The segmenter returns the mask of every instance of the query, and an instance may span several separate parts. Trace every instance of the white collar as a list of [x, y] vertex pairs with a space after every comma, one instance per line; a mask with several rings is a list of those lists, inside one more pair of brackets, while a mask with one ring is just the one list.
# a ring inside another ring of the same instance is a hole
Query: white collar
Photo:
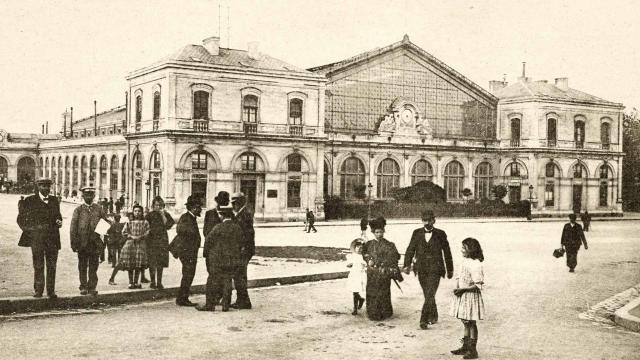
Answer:
[[46, 197], [44, 197], [38, 190], [38, 194], [40, 198], [43, 202], [48, 202], [49, 198], [48, 196]]

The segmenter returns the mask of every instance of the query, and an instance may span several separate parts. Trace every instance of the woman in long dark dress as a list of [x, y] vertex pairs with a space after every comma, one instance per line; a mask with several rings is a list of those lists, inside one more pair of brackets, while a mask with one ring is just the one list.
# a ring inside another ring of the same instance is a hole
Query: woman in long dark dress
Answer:
[[364, 260], [368, 263], [367, 274], [366, 299], [366, 305], [367, 315], [370, 320], [378, 321], [383, 320], [393, 315], [393, 310], [391, 300], [391, 284], [392, 274], [397, 271], [400, 255], [393, 243], [384, 238], [386, 221], [382, 216], [370, 221], [370, 228], [375, 237], [364, 245], [363, 254]]
[[163, 268], [168, 267], [169, 263], [169, 255], [168, 246], [169, 242], [167, 232], [175, 223], [171, 216], [164, 210], [165, 205], [163, 200], [159, 195], [153, 199], [152, 206], [153, 211], [148, 213], [146, 219], [150, 226], [150, 232], [147, 241], [147, 252], [151, 282], [150, 287], [153, 288], [163, 289], [162, 279], [163, 273]]

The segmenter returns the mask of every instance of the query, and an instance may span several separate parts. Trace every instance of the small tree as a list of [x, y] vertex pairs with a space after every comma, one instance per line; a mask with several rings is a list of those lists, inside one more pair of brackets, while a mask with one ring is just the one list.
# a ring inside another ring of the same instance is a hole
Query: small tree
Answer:
[[367, 196], [366, 191], [366, 185], [358, 185], [354, 187], [354, 195], [357, 199], [364, 200], [365, 200]]
[[471, 190], [467, 188], [465, 188], [462, 191], [462, 195], [466, 198], [464, 199], [468, 201], [473, 194]]
[[502, 184], [498, 184], [498, 185], [493, 186], [492, 191], [496, 199], [497, 200], [502, 202], [502, 199], [507, 195], [508, 191], [507, 187], [506, 186]]

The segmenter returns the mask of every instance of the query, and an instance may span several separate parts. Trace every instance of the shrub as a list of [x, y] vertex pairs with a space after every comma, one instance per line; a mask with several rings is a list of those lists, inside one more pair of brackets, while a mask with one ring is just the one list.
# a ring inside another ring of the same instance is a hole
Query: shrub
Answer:
[[434, 203], [445, 202], [445, 192], [443, 188], [429, 181], [423, 180], [411, 186], [402, 188], [395, 188], [391, 190], [391, 195], [397, 202], [414, 203], [425, 203], [423, 202]]
[[507, 187], [506, 186], [502, 184], [498, 184], [498, 185], [493, 186], [492, 191], [496, 199], [500, 201], [507, 195], [508, 191]]

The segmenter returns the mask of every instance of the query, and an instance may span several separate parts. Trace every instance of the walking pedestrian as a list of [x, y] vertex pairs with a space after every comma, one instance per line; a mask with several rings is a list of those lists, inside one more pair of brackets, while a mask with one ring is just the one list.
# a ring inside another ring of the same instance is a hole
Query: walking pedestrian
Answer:
[[207, 299], [205, 304], [197, 306], [196, 309], [202, 311], [214, 311], [219, 298], [222, 298], [222, 312], [228, 311], [230, 307], [232, 286], [232, 278], [244, 264], [242, 257], [241, 250], [243, 239], [243, 232], [237, 222], [232, 220], [233, 210], [231, 206], [218, 206], [218, 211], [222, 222], [216, 225], [207, 235], [205, 242], [209, 244], [207, 258], [207, 268], [209, 275], [212, 279], [213, 289], [207, 288]]
[[100, 261], [100, 257], [104, 250], [104, 244], [99, 234], [95, 232], [96, 227], [101, 219], [105, 221], [109, 222], [101, 206], [93, 202], [95, 198], [95, 188], [91, 187], [81, 188], [83, 203], [74, 210], [70, 226], [70, 238], [72, 250], [77, 253], [80, 285], [79, 290], [82, 295], [97, 295], [96, 287], [98, 280], [97, 272]]
[[313, 213], [313, 211], [307, 209], [307, 214], [306, 216], [308, 225], [307, 229], [307, 233], [311, 233], [310, 232], [313, 228], [313, 232], [316, 233], [317, 231], [314, 225], [315, 221], [315, 216]]
[[176, 230], [178, 239], [178, 256], [182, 264], [182, 278], [176, 301], [177, 306], [196, 306], [189, 299], [191, 285], [196, 272], [197, 256], [201, 241], [201, 237], [196, 219], [201, 215], [201, 205], [198, 197], [189, 196], [186, 203], [187, 212], [181, 216], [177, 224]]
[[386, 221], [383, 217], [379, 217], [369, 222], [369, 224], [375, 238], [367, 242], [362, 250], [364, 260], [368, 263], [367, 273], [366, 296], [366, 310], [368, 318], [374, 321], [380, 321], [392, 316], [393, 312], [390, 287], [392, 279], [399, 275], [398, 264], [400, 256], [394, 243], [384, 238]]
[[478, 331], [476, 322], [483, 319], [485, 315], [485, 311], [484, 304], [481, 292], [484, 282], [484, 275], [482, 262], [484, 261], [483, 252], [479, 242], [473, 238], [467, 238], [462, 241], [462, 253], [463, 259], [457, 281], [456, 287], [453, 291], [454, 296], [450, 311], [450, 315], [461, 320], [464, 326], [464, 334], [461, 347], [450, 352], [456, 355], [464, 355], [462, 359], [477, 359], [478, 357], [476, 346], [478, 338]]
[[119, 268], [128, 270], [129, 280], [129, 289], [141, 289], [142, 285], [138, 281], [143, 270], [148, 266], [147, 249], [147, 238], [150, 232], [150, 227], [148, 222], [144, 219], [142, 206], [134, 204], [132, 217], [129, 222], [125, 224], [123, 231], [123, 235], [126, 239], [125, 243], [122, 248], [119, 264]]
[[421, 329], [426, 330], [429, 324], [435, 324], [438, 320], [438, 312], [435, 297], [440, 281], [446, 274], [447, 278], [451, 279], [453, 275], [453, 264], [451, 252], [446, 233], [442, 230], [434, 227], [436, 219], [432, 210], [424, 210], [421, 215], [423, 227], [414, 230], [408, 247], [405, 253], [403, 270], [408, 275], [415, 257], [415, 262], [413, 268], [418, 277], [419, 283], [422, 288], [425, 301], [422, 308], [420, 321], [419, 325]]
[[172, 228], [175, 223], [169, 213], [164, 210], [165, 204], [163, 200], [160, 196], [156, 196], [153, 200], [152, 205], [152, 211], [146, 215], [146, 219], [150, 226], [150, 232], [147, 238], [147, 251], [150, 277], [151, 279], [150, 288], [164, 289], [162, 282], [163, 269], [169, 266], [169, 256], [168, 245], [169, 243], [167, 231]]
[[588, 232], [590, 228], [591, 217], [587, 210], [584, 213], [580, 215], [581, 220], [583, 224], [583, 228], [584, 232]]
[[566, 263], [569, 268], [569, 272], [575, 272], [575, 268], [577, 265], [577, 255], [582, 243], [586, 251], [588, 248], [587, 242], [582, 228], [580, 224], [576, 223], [576, 214], [572, 212], [569, 216], [570, 222], [564, 225], [564, 226], [561, 238], [561, 245], [566, 253]]
[[[61, 247], [59, 229], [62, 225], [62, 218], [59, 203], [55, 197], [49, 196], [52, 181], [47, 178], [39, 178], [36, 182], [36, 193], [26, 198], [22, 197], [18, 205], [19, 209], [17, 222], [22, 232], [19, 242], [19, 246], [31, 248], [34, 273], [34, 297], [41, 298], [46, 284], [47, 296], [51, 299], [57, 298], [55, 291], [56, 270], [58, 253]], [[45, 279], [45, 265], [46, 267], [46, 282]]]
[[231, 305], [233, 308], [242, 309], [251, 309], [252, 307], [247, 288], [247, 270], [250, 259], [255, 255], [255, 231], [253, 225], [253, 215], [246, 206], [246, 198], [244, 194], [240, 192], [232, 194], [231, 201], [236, 220], [243, 232], [241, 250], [242, 266], [238, 267], [236, 272], [233, 277], [233, 282], [235, 286], [237, 299], [235, 303]]
[[358, 309], [361, 309], [366, 299], [362, 295], [366, 295], [367, 264], [362, 255], [362, 248], [365, 242], [359, 238], [352, 241], [350, 247], [351, 253], [347, 254], [347, 267], [350, 269], [347, 281], [350, 290], [351, 290], [353, 298], [353, 310], [352, 315], [357, 315]]

